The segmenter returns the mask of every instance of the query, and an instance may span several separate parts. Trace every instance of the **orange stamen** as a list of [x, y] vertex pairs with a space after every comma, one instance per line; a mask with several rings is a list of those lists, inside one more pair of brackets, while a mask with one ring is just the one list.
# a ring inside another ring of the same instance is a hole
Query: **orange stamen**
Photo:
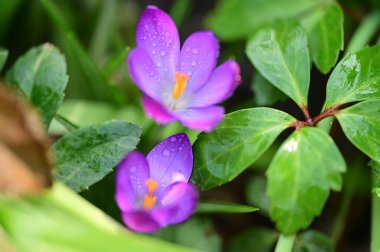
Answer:
[[146, 210], [151, 210], [155, 204], [157, 199], [157, 198], [153, 196], [154, 192], [157, 190], [158, 186], [159, 186], [157, 182], [150, 178], [145, 182], [148, 189], [148, 194], [144, 195], [143, 208]]
[[151, 210], [155, 204], [157, 199], [156, 197], [153, 197], [149, 195], [145, 195], [144, 198], [143, 206], [144, 210]]
[[189, 78], [186, 74], [178, 72], [175, 72], [175, 77], [174, 75], [175, 81], [175, 85], [172, 93], [172, 97], [176, 100], [177, 100], [180, 98], [187, 86], [187, 81], [188, 83]]

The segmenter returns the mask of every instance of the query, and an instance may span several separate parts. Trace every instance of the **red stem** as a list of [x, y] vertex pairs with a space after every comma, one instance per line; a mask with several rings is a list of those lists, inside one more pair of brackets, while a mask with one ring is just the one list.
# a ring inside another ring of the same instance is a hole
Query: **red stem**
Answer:
[[307, 109], [307, 107], [303, 107], [301, 108], [305, 116], [306, 120], [307, 121], [301, 121], [297, 120], [296, 122], [290, 124], [289, 127], [295, 127], [297, 131], [298, 130], [303, 127], [306, 126], [314, 126], [320, 121], [327, 117], [331, 116], [335, 116], [339, 111], [338, 109], [339, 105], [334, 105], [334, 106], [330, 108], [325, 110], [320, 114], [313, 118], [311, 118]]

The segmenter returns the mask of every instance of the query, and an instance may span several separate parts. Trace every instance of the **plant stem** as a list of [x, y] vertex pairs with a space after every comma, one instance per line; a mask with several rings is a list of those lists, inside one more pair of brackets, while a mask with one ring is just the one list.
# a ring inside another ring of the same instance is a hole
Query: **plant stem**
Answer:
[[379, 27], [380, 23], [380, 12], [376, 11], [372, 13], [361, 23], [361, 24], [356, 31], [352, 37], [347, 47], [346, 52], [351, 53], [349, 52], [354, 52], [362, 48], [368, 44], [368, 43], [375, 34]]
[[380, 252], [380, 199], [376, 194], [372, 194], [372, 207], [371, 226], [371, 252]]
[[275, 250], [275, 252], [291, 252], [294, 242], [295, 238], [295, 234], [287, 236], [281, 234], [278, 240]]

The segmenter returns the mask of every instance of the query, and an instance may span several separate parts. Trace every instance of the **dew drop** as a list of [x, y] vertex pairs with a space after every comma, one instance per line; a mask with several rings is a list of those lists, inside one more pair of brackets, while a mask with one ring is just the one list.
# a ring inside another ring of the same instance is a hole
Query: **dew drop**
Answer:
[[161, 51], [160, 54], [161, 56], [165, 56], [166, 54], [166, 52], [165, 51]]
[[147, 29], [150, 27], [146, 24], [144, 27]]
[[191, 64], [192, 66], [196, 66], [197, 64], [197, 62], [196, 61], [192, 61]]
[[176, 137], [172, 136], [170, 139], [171, 142], [175, 142], [177, 140]]
[[156, 45], [156, 43], [152, 43], [152, 46], [155, 47]]
[[178, 150], [181, 151], [184, 149], [181, 147], [179, 147]]
[[137, 169], [136, 166], [133, 166], [128, 170], [132, 173], [136, 172]]
[[185, 49], [186, 52], [189, 52], [190, 50], [189, 46], [188, 48], [187, 46]]
[[193, 54], [197, 54], [198, 53], [198, 49], [194, 48], [193, 47], [192, 52]]
[[192, 75], [192, 71], [188, 71], [188, 75], [191, 76]]
[[159, 61], [157, 64], [157, 67], [161, 67], [162, 65]]
[[156, 52], [155, 50], [152, 50], [152, 53], [153, 55], [157, 53]]
[[164, 154], [162, 155], [166, 157], [170, 156], [170, 151], [166, 149], [164, 150], [163, 150], [162, 154]]

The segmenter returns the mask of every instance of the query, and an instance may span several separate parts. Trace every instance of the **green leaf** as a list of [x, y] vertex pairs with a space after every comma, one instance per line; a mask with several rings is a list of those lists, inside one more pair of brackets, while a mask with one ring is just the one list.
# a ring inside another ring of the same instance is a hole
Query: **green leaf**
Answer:
[[379, 129], [380, 121], [380, 100], [371, 100], [358, 103], [341, 111], [337, 116], [337, 118], [345, 134], [350, 141], [360, 150], [377, 162], [380, 162], [380, 127]]
[[250, 251], [254, 252], [258, 251], [263, 252], [272, 252], [274, 249], [274, 245], [276, 241], [278, 236], [275, 230], [264, 227], [255, 227], [245, 231], [234, 238], [233, 238], [231, 246], [229, 252], [237, 252]]
[[248, 213], [253, 212], [258, 210], [260, 209], [250, 206], [244, 205], [226, 202], [200, 202], [197, 209], [197, 213], [203, 213], [201, 214], [208, 213]]
[[295, 121], [293, 117], [281, 111], [269, 108], [255, 108], [237, 111], [226, 115], [222, 123], [209, 134], [203, 133], [199, 135], [193, 146], [194, 158], [194, 167], [192, 177], [192, 181], [198, 186], [203, 189], [208, 189], [225, 183], [233, 179], [251, 164], [258, 159], [273, 142], [280, 133], [289, 126], [289, 124]]
[[15, 87], [21, 91], [41, 113], [45, 125], [48, 126], [59, 106], [62, 102], [64, 97], [64, 91], [68, 81], [68, 77], [66, 73], [66, 62], [64, 57], [57, 48], [50, 44], [44, 44], [40, 46], [30, 49], [26, 54], [19, 58], [6, 75], [6, 79], [10, 85]]
[[376, 162], [372, 160], [369, 165], [373, 168], [373, 185], [372, 192], [375, 193], [380, 199], [380, 163]]
[[8, 50], [1, 48], [0, 49], [0, 71], [2, 70], [5, 64], [8, 57]]
[[182, 224], [177, 225], [168, 227], [161, 230], [157, 233], [154, 236], [176, 244], [196, 249], [203, 251], [217, 252], [222, 250], [222, 241], [220, 237], [216, 231], [215, 231], [211, 221], [207, 219], [201, 218], [191, 218], [191, 219]]
[[293, 17], [295, 17], [306, 11], [311, 10], [315, 7], [321, 4], [321, 1], [315, 0], [245, 0], [221, 0], [214, 11], [212, 12], [207, 21], [207, 26], [216, 33], [217, 36], [223, 40], [235, 40], [242, 39], [249, 36], [264, 25], [278, 19]]
[[335, 64], [338, 58], [340, 52], [343, 48], [344, 45], [343, 40], [343, 35], [344, 31], [343, 26], [343, 13], [339, 5], [333, 2], [328, 6], [323, 5], [313, 11], [311, 15], [304, 19], [302, 23], [308, 32], [308, 38], [311, 56], [313, 61], [321, 72], [325, 74], [328, 73]]
[[272, 105], [279, 101], [287, 100], [287, 96], [274, 86], [267, 80], [258, 72], [255, 72], [252, 84], [252, 89], [254, 93], [255, 94], [254, 99], [257, 105], [262, 106], [267, 106]]
[[114, 71], [124, 63], [129, 51], [130, 51], [130, 47], [125, 47], [125, 48], [111, 58], [106, 64], [103, 69], [103, 71], [106, 77], [109, 78]]
[[46, 252], [53, 251], [58, 252], [81, 251], [103, 252], [106, 251], [133, 251], [148, 252], [152, 251], [163, 252], [168, 252], [195, 251], [190, 249], [182, 247], [145, 236], [140, 235], [125, 231], [117, 222], [111, 219], [98, 209], [75, 193], [69, 190], [60, 184], [55, 184], [52, 190], [38, 196], [23, 198], [6, 198], [3, 194], [0, 198], [0, 224], [4, 229], [11, 244], [15, 247], [16, 251], [35, 251]]
[[141, 134], [141, 129], [133, 124], [121, 121], [111, 121], [95, 126], [86, 127], [70, 133], [58, 140], [54, 145], [54, 149], [57, 156], [57, 167], [56, 174], [58, 179], [77, 192], [86, 189], [93, 184], [100, 180], [114, 168], [123, 157], [130, 151], [134, 149], [138, 142]]
[[310, 62], [309, 53], [307, 45], [307, 35], [305, 31], [297, 21], [290, 20], [279, 21], [258, 31], [254, 37], [249, 41], [246, 50], [247, 55], [253, 64], [260, 72], [263, 76], [279, 89], [296, 102], [299, 107], [307, 106], [307, 101], [310, 76]]
[[311, 230], [304, 232], [297, 236], [296, 243], [295, 241], [293, 252], [314, 252], [318, 251], [325, 252], [333, 252], [335, 251], [333, 242], [332, 241], [328, 236], [321, 232], [314, 230]]
[[266, 178], [262, 176], [254, 176], [248, 181], [248, 185], [246, 191], [246, 195], [247, 201], [250, 205], [254, 205], [258, 207], [259, 209], [259, 213], [264, 214], [262, 215], [268, 216], [269, 214], [269, 205], [268, 198], [266, 194], [267, 182]]
[[346, 170], [345, 162], [341, 154], [331, 138], [322, 129], [307, 127], [296, 131], [282, 144], [271, 163], [267, 172], [268, 182], [267, 192], [269, 197], [271, 218], [275, 221], [277, 228], [283, 233], [288, 235], [296, 233], [300, 229], [305, 228], [310, 224], [314, 217], [319, 215], [328, 196], [330, 188], [336, 191], [340, 190], [342, 183], [342, 178], [340, 173]]
[[334, 69], [327, 83], [327, 95], [325, 104], [325, 108], [331, 108], [333, 105], [342, 104], [358, 101], [380, 98], [380, 77], [379, 73], [380, 63], [380, 45], [378, 45], [358, 51], [358, 52], [346, 55]]

